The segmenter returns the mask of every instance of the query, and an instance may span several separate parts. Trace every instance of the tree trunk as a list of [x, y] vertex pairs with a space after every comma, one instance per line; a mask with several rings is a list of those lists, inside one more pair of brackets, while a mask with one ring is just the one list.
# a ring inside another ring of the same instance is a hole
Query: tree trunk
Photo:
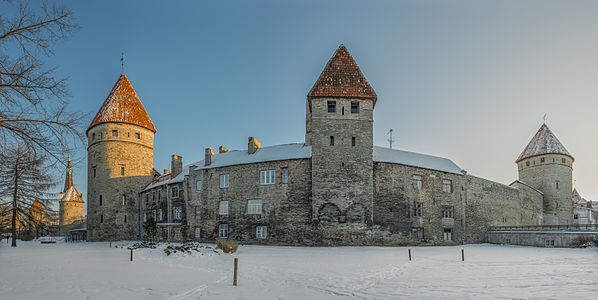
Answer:
[[17, 159], [15, 165], [14, 184], [12, 212], [12, 242], [11, 247], [16, 247], [16, 234], [17, 232], [16, 227], [17, 209], [17, 205], [18, 177], [18, 171], [20, 155], [19, 151], [17, 151]]

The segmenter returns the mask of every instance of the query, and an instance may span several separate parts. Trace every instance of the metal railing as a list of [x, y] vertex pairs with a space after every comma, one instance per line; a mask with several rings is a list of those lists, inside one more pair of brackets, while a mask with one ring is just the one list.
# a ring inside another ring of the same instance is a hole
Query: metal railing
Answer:
[[517, 226], [493, 226], [489, 228], [489, 231], [501, 231], [508, 230], [515, 231], [519, 230], [534, 231], [550, 230], [554, 230], [585, 231], [593, 231], [598, 230], [598, 224], [571, 224], [569, 225], [539, 225]]

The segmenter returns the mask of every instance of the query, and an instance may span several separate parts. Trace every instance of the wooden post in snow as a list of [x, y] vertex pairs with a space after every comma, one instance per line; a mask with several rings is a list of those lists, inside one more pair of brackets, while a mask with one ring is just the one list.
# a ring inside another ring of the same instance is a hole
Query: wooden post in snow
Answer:
[[233, 286], [237, 286], [237, 275], [238, 271], [237, 273], [238, 267], [238, 258], [234, 258], [234, 271]]
[[409, 247], [408, 251], [409, 255], [409, 261], [413, 260], [412, 259], [411, 254], [411, 250]]

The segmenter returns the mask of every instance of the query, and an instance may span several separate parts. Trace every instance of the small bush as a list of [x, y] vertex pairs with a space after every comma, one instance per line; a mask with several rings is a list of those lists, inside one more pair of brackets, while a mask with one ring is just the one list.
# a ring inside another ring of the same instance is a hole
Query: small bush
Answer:
[[228, 240], [217, 240], [217, 248], [222, 249], [224, 253], [234, 253], [236, 252], [238, 248], [238, 244], [236, 241]]
[[598, 235], [588, 236], [586, 235], [575, 238], [572, 242], [573, 246], [576, 247], [581, 248], [594, 247], [598, 247]]

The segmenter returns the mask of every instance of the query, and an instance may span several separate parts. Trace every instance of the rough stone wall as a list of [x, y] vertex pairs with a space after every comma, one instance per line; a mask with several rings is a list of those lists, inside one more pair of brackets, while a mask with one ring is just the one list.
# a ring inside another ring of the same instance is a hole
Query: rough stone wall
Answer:
[[538, 225], [542, 217], [542, 195], [532, 189], [521, 186], [518, 188], [512, 187], [495, 182], [466, 174], [464, 183], [465, 197], [465, 230], [466, 234], [465, 239], [470, 242], [480, 242], [484, 241], [486, 231], [492, 226]]
[[[153, 143], [154, 133], [147, 129], [134, 125], [122, 123], [104, 123], [95, 126], [88, 131], [88, 199], [87, 203], [88, 225], [87, 239], [91, 241], [129, 239], [139, 238], [139, 192], [151, 181], [153, 165]], [[118, 137], [113, 137], [112, 130], [118, 130]], [[125, 167], [125, 175], [121, 176], [121, 167]], [[126, 197], [126, 205], [122, 204], [123, 195]], [[99, 205], [100, 194], [102, 198], [102, 205]], [[137, 139], [135, 133], [139, 133], [141, 138]]]
[[[419, 168], [397, 164], [377, 162], [374, 165], [374, 224], [379, 225], [382, 230], [387, 230], [394, 234], [398, 234], [405, 237], [411, 237], [411, 227], [424, 227], [424, 241], [438, 242], [443, 241], [444, 228], [451, 229], [453, 241], [463, 241], [466, 235], [464, 231], [465, 214], [463, 202], [464, 191], [463, 182], [463, 175]], [[423, 188], [419, 190], [415, 189], [412, 184], [413, 175], [420, 175], [423, 180]], [[422, 202], [422, 217], [414, 216], [414, 202]], [[445, 206], [453, 206], [453, 218], [443, 218], [443, 210]], [[451, 192], [442, 192], [442, 180], [451, 180], [452, 184]]]
[[556, 154], [548, 154], [531, 157], [518, 162], [519, 180], [543, 192], [544, 194], [544, 224], [549, 225], [566, 225], [572, 223], [573, 207], [571, 199], [572, 191], [572, 159], [566, 155]]
[[[218, 232], [219, 224], [229, 224], [229, 238], [245, 242], [266, 243], [303, 244], [312, 239], [306, 232], [311, 222], [311, 164], [309, 159], [297, 159], [249, 164], [198, 170], [191, 169], [188, 179], [189, 191], [188, 211], [189, 234], [194, 236], [196, 227], [201, 229], [201, 241], [213, 241], [218, 239]], [[267, 185], [260, 184], [260, 174], [261, 170], [275, 170], [275, 184]], [[262, 200], [262, 214], [256, 215], [246, 213], [248, 200]], [[267, 236], [266, 240], [256, 239], [256, 226], [267, 226]], [[229, 201], [229, 215], [219, 215], [219, 201]], [[229, 188], [220, 188], [220, 176], [224, 174], [229, 174]], [[281, 168], [288, 168], [288, 183], [281, 183]], [[195, 187], [197, 180], [202, 180], [202, 189], [198, 192]]]
[[71, 224], [76, 221], [84, 220], [84, 202], [68, 202], [60, 201], [59, 208], [59, 224], [60, 226]]
[[[373, 212], [373, 101], [365, 100], [333, 98], [324, 98], [320, 99], [312, 99], [312, 106], [308, 116], [309, 139], [312, 146], [312, 219], [320, 222], [336, 224], [341, 223], [359, 223], [372, 224]], [[328, 101], [336, 101], [336, 112], [328, 113]], [[359, 102], [359, 113], [351, 113], [351, 102]], [[334, 146], [330, 145], [330, 136], [334, 136]], [[351, 146], [353, 136], [355, 140], [355, 146]], [[347, 219], [348, 214], [351, 218]]]

